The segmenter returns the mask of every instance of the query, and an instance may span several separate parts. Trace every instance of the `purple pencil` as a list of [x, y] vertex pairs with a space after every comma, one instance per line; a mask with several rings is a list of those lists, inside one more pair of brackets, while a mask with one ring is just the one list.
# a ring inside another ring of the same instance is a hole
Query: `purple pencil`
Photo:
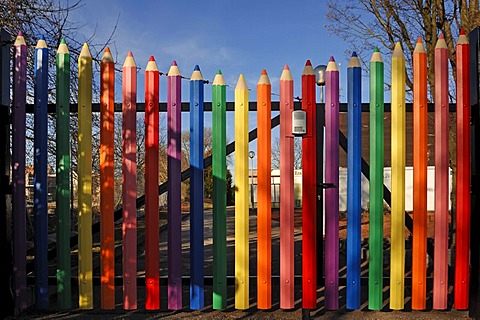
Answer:
[[26, 119], [25, 115], [26, 93], [26, 76], [27, 48], [22, 32], [19, 32], [14, 45], [14, 64], [13, 79], [14, 83], [13, 92], [13, 101], [12, 126], [13, 130], [12, 141], [12, 173], [13, 195], [12, 203], [13, 211], [13, 232], [14, 240], [13, 244], [14, 260], [14, 292], [15, 310], [21, 312], [27, 308], [26, 273], [26, 225], [25, 182], [25, 145]]
[[339, 74], [337, 66], [333, 57], [331, 57], [327, 66], [325, 86], [326, 93], [325, 106], [325, 137], [326, 141], [325, 146], [325, 182], [334, 184], [334, 187], [325, 190], [325, 223], [326, 227], [325, 234], [325, 308], [328, 310], [334, 310], [338, 309], [338, 281], [339, 259], [339, 191], [338, 187], [339, 181], [339, 90]]
[[181, 126], [181, 74], [176, 62], [177, 61], [173, 61], [168, 73], [167, 92], [167, 107], [168, 129], [167, 133], [168, 145], [167, 155], [168, 175], [168, 180], [167, 184], [168, 192], [168, 295], [168, 309], [173, 310], [180, 310], [182, 306], [181, 260], [181, 150], [180, 146]]

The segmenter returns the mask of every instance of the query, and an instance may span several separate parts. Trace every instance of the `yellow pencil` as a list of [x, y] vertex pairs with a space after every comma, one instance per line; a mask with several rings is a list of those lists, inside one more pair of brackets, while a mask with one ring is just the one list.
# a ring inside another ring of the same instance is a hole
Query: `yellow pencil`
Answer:
[[82, 309], [93, 309], [93, 303], [92, 260], [92, 198], [91, 194], [92, 168], [92, 137], [91, 133], [92, 123], [92, 111], [91, 107], [92, 99], [92, 58], [87, 44], [85, 43], [81, 51], [78, 62], [78, 151], [78, 230], [79, 238], [78, 261], [79, 301], [79, 307]]
[[391, 191], [391, 255], [390, 296], [390, 309], [399, 310], [404, 308], [404, 272], [405, 250], [404, 233], [405, 223], [404, 219], [405, 203], [405, 155], [406, 153], [405, 146], [405, 58], [400, 43], [396, 43], [392, 58], [392, 74], [391, 125], [392, 190]]
[[248, 142], [248, 109], [249, 105], [248, 96], [248, 88], [242, 73], [239, 77], [235, 90], [235, 281], [236, 285], [235, 292], [235, 309], [249, 309], [249, 217], [248, 194]]

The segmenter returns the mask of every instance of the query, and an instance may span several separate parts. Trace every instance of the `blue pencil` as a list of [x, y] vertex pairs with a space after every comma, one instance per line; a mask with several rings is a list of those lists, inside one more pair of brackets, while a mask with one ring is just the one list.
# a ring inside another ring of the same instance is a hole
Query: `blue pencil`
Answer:
[[360, 270], [361, 260], [360, 256], [361, 246], [361, 150], [362, 143], [361, 128], [361, 68], [357, 54], [353, 51], [347, 70], [347, 90], [348, 112], [348, 157], [347, 196], [347, 283], [346, 309], [358, 309], [360, 306], [360, 294], [361, 290], [360, 277]]
[[203, 77], [197, 64], [190, 79], [190, 168], [191, 172], [190, 179], [190, 271], [191, 278], [190, 285], [190, 308], [194, 310], [204, 309], [204, 249], [203, 224], [204, 214], [203, 210], [204, 190], [203, 172], [204, 130], [204, 88]]
[[48, 297], [48, 261], [47, 257], [48, 249], [48, 227], [47, 204], [47, 111], [48, 89], [48, 49], [44, 37], [40, 35], [35, 51], [34, 84], [34, 199], [35, 243], [35, 295], [36, 305], [38, 309], [47, 309], [49, 304]]

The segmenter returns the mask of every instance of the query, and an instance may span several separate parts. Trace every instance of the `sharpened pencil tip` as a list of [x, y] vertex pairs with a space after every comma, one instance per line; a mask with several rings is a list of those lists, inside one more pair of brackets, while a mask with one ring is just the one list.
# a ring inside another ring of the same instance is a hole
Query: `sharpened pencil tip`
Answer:
[[23, 37], [24, 36], [23, 31], [19, 31], [17, 36]]
[[107, 46], [104, 51], [106, 54], [107, 52], [110, 53], [111, 52], [109, 47]]
[[131, 51], [128, 51], [127, 56], [128, 57], [133, 57], [133, 55]]
[[377, 47], [375, 47], [374, 50], [374, 52], [380, 52], [379, 48]]
[[44, 35], [40, 35], [39, 38], [39, 40], [45, 40], [45, 39]]
[[312, 66], [311, 61], [309, 60], [307, 60], [305, 66]]
[[353, 51], [352, 53], [352, 57], [358, 57], [356, 51]]
[[267, 75], [267, 73], [265, 69], [263, 69], [261, 73], [261, 75]]
[[198, 65], [195, 65], [194, 70], [195, 71], [200, 71], [200, 69]]
[[335, 62], [335, 60], [333, 56], [331, 56], [329, 60], [329, 62]]
[[60, 44], [66, 44], [66, 42], [64, 38], [62, 38], [60, 42]]
[[465, 31], [463, 30], [465, 29], [460, 29], [460, 33], [458, 34], [462, 35], [466, 35]]
[[155, 61], [155, 60], [154, 56], [150, 56], [149, 61]]
[[417, 40], [417, 44], [420, 43], [422, 43], [422, 39], [419, 37]]
[[444, 36], [442, 32], [439, 36], [439, 39], [444, 39]]
[[289, 70], [289, 69], [288, 65], [285, 65], [284, 68], [284, 70]]
[[177, 66], [177, 62], [174, 60], [173, 59], [171, 66]]
[[221, 75], [222, 75], [222, 73], [220, 69], [218, 70], [217, 70], [216, 74]]

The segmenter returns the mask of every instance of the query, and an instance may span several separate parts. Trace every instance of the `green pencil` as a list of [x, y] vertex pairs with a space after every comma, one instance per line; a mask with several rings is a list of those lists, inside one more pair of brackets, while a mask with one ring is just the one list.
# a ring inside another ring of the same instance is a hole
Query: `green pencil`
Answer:
[[218, 70], [212, 85], [212, 138], [213, 142], [212, 149], [213, 196], [213, 309], [224, 309], [227, 305], [227, 277], [226, 273], [227, 269], [226, 252], [226, 85], [221, 71]]
[[57, 250], [58, 254], [57, 269], [57, 284], [58, 306], [62, 309], [67, 309], [71, 308], [71, 282], [70, 225], [70, 211], [69, 204], [70, 194], [69, 187], [70, 183], [69, 179], [70, 171], [70, 136], [69, 132], [70, 128], [69, 120], [70, 88], [70, 54], [64, 39], [62, 39], [57, 51], [56, 60], [56, 77], [57, 81], [56, 86], [56, 144], [57, 148], [56, 159], [56, 207], [57, 229]]
[[383, 184], [384, 150], [384, 92], [383, 88], [384, 80], [384, 65], [378, 48], [375, 48], [370, 64], [370, 200], [369, 249], [369, 286], [368, 307], [372, 310], [378, 310], [382, 309], [383, 301]]

